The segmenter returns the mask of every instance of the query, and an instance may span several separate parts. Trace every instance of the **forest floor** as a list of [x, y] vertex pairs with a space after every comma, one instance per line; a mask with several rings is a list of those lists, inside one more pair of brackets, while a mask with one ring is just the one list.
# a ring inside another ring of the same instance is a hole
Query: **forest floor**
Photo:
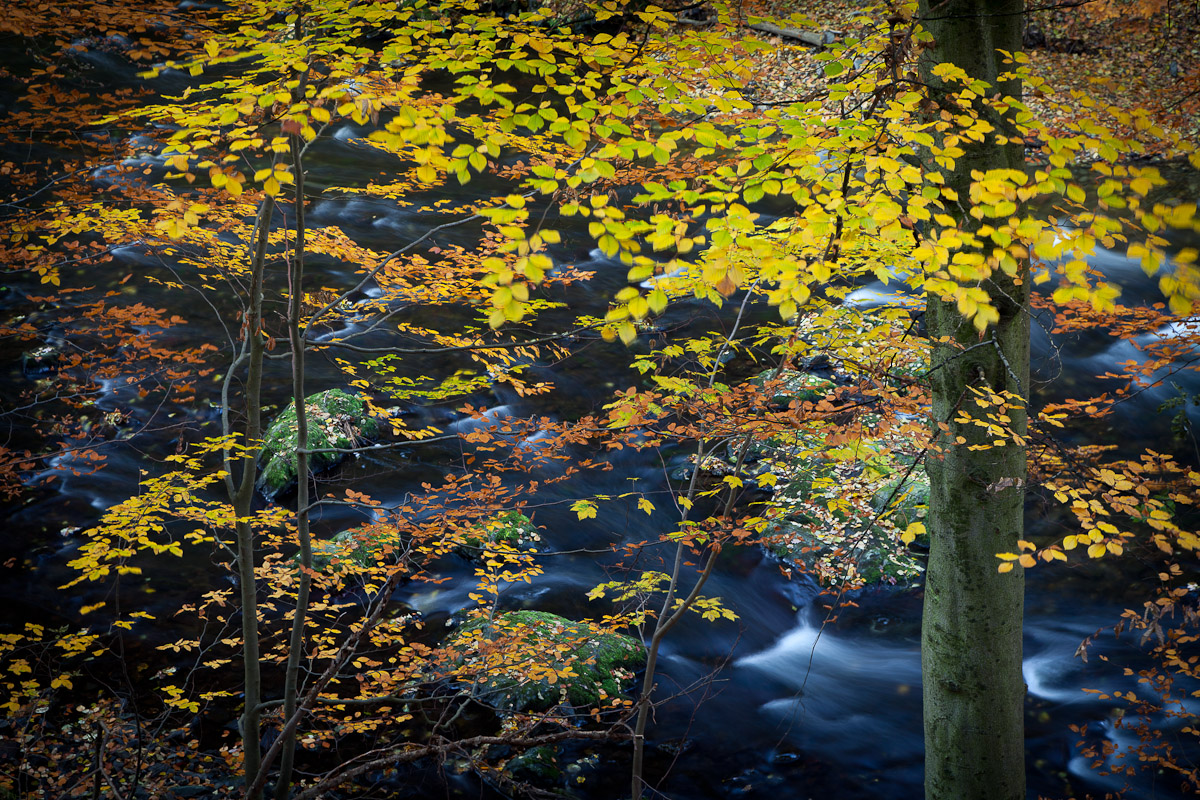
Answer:
[[[1145, 108], [1155, 123], [1186, 141], [1200, 141], [1200, 3], [1181, 4], [1163, 0], [1085, 0], [1082, 4], [1030, 12], [1026, 23], [1024, 47], [1034, 73], [1058, 92], [1052, 97], [1033, 90], [1024, 98], [1053, 132], [1065, 132], [1065, 124], [1084, 115], [1087, 105], [1103, 110]], [[828, 82], [812, 57], [813, 49], [776, 35], [750, 33], [773, 46], [755, 53], [754, 94], [766, 100], [799, 99]], [[745, 12], [782, 19], [794, 14], [794, 28], [816, 32], [836, 31], [842, 40], [880, 22], [863, 14], [864, 0], [751, 0]], [[1117, 132], [1130, 133], [1114, 120]]]

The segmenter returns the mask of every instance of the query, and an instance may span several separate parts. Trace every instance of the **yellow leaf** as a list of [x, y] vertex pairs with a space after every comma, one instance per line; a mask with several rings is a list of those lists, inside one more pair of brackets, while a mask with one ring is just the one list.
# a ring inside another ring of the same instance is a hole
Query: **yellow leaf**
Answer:
[[982, 333], [989, 325], [999, 321], [999, 313], [994, 307], [987, 305], [980, 305], [976, 314], [972, 321], [975, 327]]
[[428, 164], [419, 166], [416, 170], [416, 176], [422, 183], [431, 184], [436, 182], [438, 174], [436, 169]]

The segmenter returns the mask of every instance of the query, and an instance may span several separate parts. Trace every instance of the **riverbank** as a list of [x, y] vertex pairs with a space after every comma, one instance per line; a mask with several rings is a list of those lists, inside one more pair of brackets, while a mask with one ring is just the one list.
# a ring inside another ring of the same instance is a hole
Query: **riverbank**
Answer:
[[[1116, 0], [1099, 1], [1028, 13], [1024, 44], [1033, 76], [1056, 89], [1052, 98], [1040, 90], [1028, 91], [1025, 100], [1053, 133], [1067, 132], [1069, 123], [1091, 109], [1146, 109], [1148, 118], [1170, 135], [1184, 141], [1200, 140], [1200, 6], [1160, 1], [1121, 3]], [[747, 29], [744, 37], [772, 45], [748, 54], [747, 94], [764, 103], [802, 100], [819, 94], [829, 82], [813, 55], [819, 51], [790, 37]], [[864, 14], [865, 6], [854, 0], [758, 0], [746, 6], [746, 14], [785, 18], [795, 14], [795, 28], [822, 34], [835, 31], [839, 40], [858, 36], [880, 20]], [[1117, 134], [1134, 134], [1132, 127], [1113, 119]]]

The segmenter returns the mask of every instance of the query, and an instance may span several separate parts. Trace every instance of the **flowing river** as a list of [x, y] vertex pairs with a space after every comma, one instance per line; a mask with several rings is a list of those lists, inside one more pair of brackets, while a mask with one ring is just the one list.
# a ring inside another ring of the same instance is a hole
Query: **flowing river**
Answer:
[[[919, 637], [920, 589], [867, 589], [831, 624], [814, 585], [783, 576], [776, 560], [755, 548], [726, 556], [707, 590], [739, 615], [737, 622], [684, 621], [666, 640], [658, 692], [681, 694], [653, 723], [649, 777], [671, 798], [915, 798], [921, 796], [922, 762]], [[1139, 773], [1131, 777], [1101, 777], [1078, 751], [1076, 742], [1129, 744], [1132, 736], [1114, 726], [1117, 703], [1081, 689], [1136, 690], [1136, 678], [1123, 676], [1120, 665], [1145, 663], [1131, 637], [1098, 636], [1086, 662], [1074, 655], [1081, 641], [1116, 621], [1122, 609], [1151, 595], [1138, 564], [1033, 569], [1028, 584], [1024, 664], [1030, 797], [1102, 796], [1129, 783], [1128, 798], [1177, 797], [1170, 777]], [[74, 475], [64, 460], [38, 477], [58, 477], [7, 512], [0, 560], [18, 559], [0, 584], [3, 621], [71, 622], [90, 591], [61, 593], [77, 541], [69, 531], [94, 524], [103, 510], [131, 495], [148, 460], [174, 450], [178, 432], [142, 435], [106, 448], [107, 464], [95, 474]], [[542, 491], [531, 506], [548, 550], [598, 551], [655, 538], [674, 521], [663, 510], [648, 516], [618, 503], [602, 504], [598, 518], [580, 522], [563, 501], [580, 496], [628, 491], [632, 481], [647, 494], [668, 491], [667, 475], [656, 455], [625, 450], [610, 457], [615, 469]], [[536, 367], [538, 376], [555, 383], [553, 394], [529, 399], [502, 392], [482, 393], [466, 401], [492, 410], [492, 417], [540, 415], [567, 418], [596, 408], [636, 381], [625, 348], [596, 341], [561, 363]], [[1036, 383], [1034, 403], [1101, 390], [1094, 376], [1140, 355], [1129, 344], [1104, 337], [1056, 337], [1037, 330], [1034, 337], [1035, 369], [1046, 382]], [[189, 324], [170, 333], [194, 341], [226, 341], [218, 319], [196, 306], [192, 295], [149, 284], [140, 278], [169, 269], [130, 246], [100, 271], [63, 278], [116, 287], [142, 302], [186, 316]], [[362, 245], [390, 251], [444, 219], [376, 199], [315, 199], [310, 212], [313, 225], [336, 224]], [[577, 617], [593, 614], [584, 595], [605, 579], [615, 556], [579, 553], [548, 558], [542, 579], [506, 589], [502, 602]], [[337, 476], [386, 504], [398, 502], [458, 455], [458, 446], [441, 443], [415, 449], [409, 458], [368, 454], [343, 466]], [[1133, 455], [1145, 447], [1188, 454], [1156, 407], [1175, 393], [1169, 387], [1140, 394], [1082, 434]], [[395, 167], [395, 162], [353, 142], [356, 131], [346, 127], [313, 151], [310, 179], [314, 192], [331, 183], [361, 183]], [[587, 237], [565, 221], [556, 260], [596, 273], [592, 282], [568, 291], [574, 312], [599, 314], [625, 279], [625, 267], [582, 245]], [[402, 590], [402, 600], [435, 624], [471, 604], [472, 566], [465, 562], [435, 589]], [[170, 559], [150, 580], [150, 610], [166, 616], [177, 594], [222, 578], [205, 564]], [[617, 746], [583, 759], [579, 795], [599, 800], [627, 793], [627, 751]], [[1097, 266], [1126, 286], [1125, 303], [1154, 300], [1154, 289], [1137, 265], [1107, 251], [1098, 257]], [[10, 347], [3, 367], [4, 407], [13, 408], [31, 379]], [[716, 325], [722, 320], [711, 308], [683, 302], [669, 310], [664, 324]], [[6, 315], [24, 311], [38, 287], [13, 282], [1, 296]], [[313, 360], [309, 392], [340, 385], [340, 373], [325, 361]], [[410, 208], [438, 200], [467, 201], [479, 185], [437, 189]], [[479, 229], [468, 225], [438, 235], [436, 244], [474, 245]], [[318, 534], [329, 535], [358, 520], [332, 510], [317, 521]], [[410, 374], [443, 374], [447, 366], [432, 358], [405, 358]], [[1031, 502], [1027, 523], [1033, 534], [1060, 524]], [[267, 401], [278, 406], [289, 390], [285, 373], [274, 371]], [[480, 796], [468, 776], [447, 775], [451, 793]], [[192, 424], [215, 418], [213, 407], [171, 410]], [[104, 401], [115, 408], [129, 401], [135, 423], [152, 414], [117, 392]], [[120, 62], [102, 55], [98, 68], [114, 71], [113, 83], [130, 79]], [[1188, 393], [1200, 392], [1200, 379], [1188, 372], [1174, 379]], [[432, 779], [410, 796], [445, 796]], [[887, 291], [883, 286], [866, 286], [863, 303]], [[349, 273], [315, 278], [318, 283], [345, 282]], [[139, 279], [118, 288], [119, 279], [132, 271]], [[1070, 729], [1087, 724], [1085, 737]]]

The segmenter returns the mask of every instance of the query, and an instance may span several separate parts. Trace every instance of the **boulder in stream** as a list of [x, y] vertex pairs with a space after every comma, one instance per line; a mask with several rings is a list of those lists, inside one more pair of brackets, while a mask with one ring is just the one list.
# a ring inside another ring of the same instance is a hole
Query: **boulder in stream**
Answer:
[[338, 573], [360, 573], [383, 560], [393, 560], [402, 548], [401, 532], [393, 525], [368, 523], [338, 533], [328, 539], [314, 541], [312, 545], [312, 566], [315, 571], [329, 574]]
[[[337, 389], [331, 389], [308, 396], [305, 402], [308, 419], [308, 449], [336, 448], [341, 449], [352, 448], [379, 435], [379, 423], [366, 412], [364, 398]], [[295, 407], [292, 402], [272, 423], [266, 432], [260, 460], [263, 464], [257, 486], [269, 501], [296, 484], [297, 419]], [[341, 462], [347, 454], [342, 452], [318, 452], [310, 455], [309, 462], [314, 473], [329, 469]]]
[[564, 703], [577, 708], [600, 706], [625, 690], [645, 657], [643, 643], [629, 636], [604, 631], [590, 623], [573, 621], [551, 613], [521, 610], [498, 614], [493, 618], [476, 618], [464, 624], [453, 636], [451, 644], [466, 648], [469, 654], [461, 659], [459, 673], [464, 676], [473, 675], [476, 692], [480, 701], [501, 711], [543, 711]]
[[929, 498], [929, 482], [922, 465], [913, 466], [911, 457], [874, 440], [859, 441], [860, 455], [851, 459], [829, 459], [826, 453], [809, 451], [803, 443], [790, 455], [785, 448], [766, 460], [777, 481], [774, 488], [775, 519], [768, 531], [769, 548], [779, 557], [800, 567], [824, 584], [896, 584], [909, 582], [922, 572], [920, 559], [900, 537], [909, 525], [923, 521]]
[[56, 371], [62, 356], [61, 350], [53, 344], [45, 343], [31, 349], [22, 354], [22, 365], [25, 376], [39, 376]]
[[461, 549], [463, 555], [472, 558], [481, 556], [487, 545], [503, 545], [517, 549], [523, 549], [541, 540], [538, 531], [531, 519], [519, 511], [514, 509], [499, 513], [486, 520], [479, 523], [469, 531]]
[[778, 376], [773, 368], [750, 379], [749, 382], [761, 388], [769, 383], [777, 389], [770, 399], [771, 404], [785, 406], [794, 399], [812, 402], [818, 401], [837, 387], [833, 381], [812, 373], [789, 369], [780, 370]]

